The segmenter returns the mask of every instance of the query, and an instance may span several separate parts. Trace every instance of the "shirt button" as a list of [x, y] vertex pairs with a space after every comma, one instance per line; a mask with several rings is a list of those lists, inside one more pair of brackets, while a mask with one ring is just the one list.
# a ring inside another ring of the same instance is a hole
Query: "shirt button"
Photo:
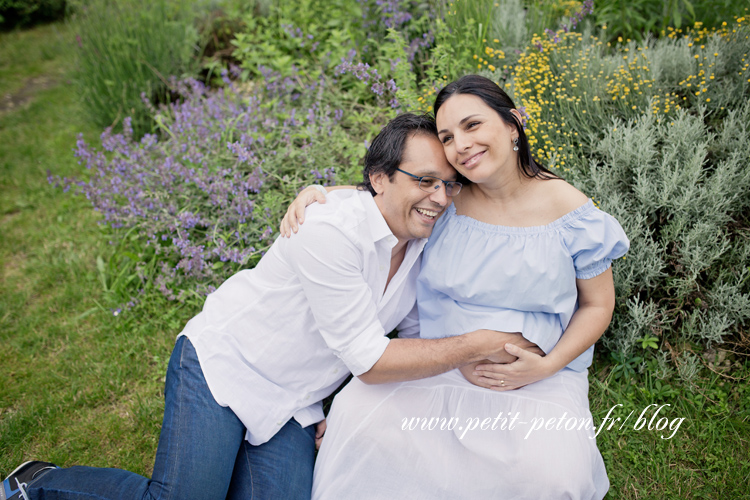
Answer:
[[337, 367], [336, 369], [334, 369], [332, 373], [335, 374], [336, 374], [340, 371], [339, 370]]
[[307, 400], [309, 400], [311, 396], [309, 395], [310, 394], [306, 395], [304, 399]]
[[283, 421], [279, 421], [275, 424], [279, 426], [283, 424]]

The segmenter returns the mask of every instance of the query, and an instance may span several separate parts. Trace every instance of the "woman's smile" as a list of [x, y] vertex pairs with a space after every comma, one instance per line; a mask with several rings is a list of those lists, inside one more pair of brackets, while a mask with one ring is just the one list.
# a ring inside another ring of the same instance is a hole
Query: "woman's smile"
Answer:
[[474, 154], [467, 159], [460, 163], [466, 168], [471, 168], [475, 166], [482, 158], [486, 152], [486, 150]]

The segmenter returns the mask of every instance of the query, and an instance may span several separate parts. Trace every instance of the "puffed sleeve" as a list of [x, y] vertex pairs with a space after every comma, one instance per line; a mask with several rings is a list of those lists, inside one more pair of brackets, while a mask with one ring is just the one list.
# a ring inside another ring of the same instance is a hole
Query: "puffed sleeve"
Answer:
[[615, 218], [597, 208], [589, 200], [589, 206], [578, 218], [565, 227], [563, 238], [573, 260], [577, 279], [591, 279], [606, 271], [610, 266], [612, 261], [623, 256], [628, 251], [630, 243], [621, 226]]

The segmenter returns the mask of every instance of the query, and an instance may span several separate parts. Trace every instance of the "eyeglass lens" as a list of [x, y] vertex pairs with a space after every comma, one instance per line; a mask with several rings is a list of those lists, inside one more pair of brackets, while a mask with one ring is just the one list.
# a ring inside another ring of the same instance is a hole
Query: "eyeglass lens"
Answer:
[[447, 196], [452, 196], [460, 191], [460, 184], [451, 181], [445, 182], [437, 178], [433, 177], [422, 177], [420, 183], [419, 187], [423, 190], [429, 192], [433, 192], [440, 189], [441, 182], [445, 184], [446, 192]]

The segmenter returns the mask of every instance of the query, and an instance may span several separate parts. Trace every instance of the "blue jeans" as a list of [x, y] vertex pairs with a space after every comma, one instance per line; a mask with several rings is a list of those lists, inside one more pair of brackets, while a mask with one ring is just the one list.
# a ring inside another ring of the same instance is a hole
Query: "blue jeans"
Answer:
[[310, 500], [315, 449], [314, 441], [315, 425], [303, 428], [292, 419], [267, 443], [257, 446], [250, 445], [245, 439], [245, 427], [231, 410], [216, 403], [207, 385], [194, 348], [188, 338], [181, 336], [177, 341], [168, 365], [165, 392], [165, 411], [152, 479], [123, 470], [80, 466], [50, 471], [29, 486], [31, 500], [61, 499], [216, 500], [233, 499]]

